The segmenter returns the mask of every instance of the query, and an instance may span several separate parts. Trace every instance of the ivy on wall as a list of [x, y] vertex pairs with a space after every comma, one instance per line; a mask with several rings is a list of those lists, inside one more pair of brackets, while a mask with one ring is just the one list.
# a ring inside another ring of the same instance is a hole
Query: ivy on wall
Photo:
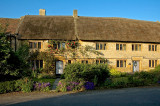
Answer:
[[30, 60], [43, 60], [45, 63], [45, 65], [43, 69], [44, 72], [49, 73], [52, 71], [52, 73], [56, 74], [55, 73], [55, 61], [56, 59], [52, 53], [44, 52], [39, 52], [37, 51], [30, 54]]

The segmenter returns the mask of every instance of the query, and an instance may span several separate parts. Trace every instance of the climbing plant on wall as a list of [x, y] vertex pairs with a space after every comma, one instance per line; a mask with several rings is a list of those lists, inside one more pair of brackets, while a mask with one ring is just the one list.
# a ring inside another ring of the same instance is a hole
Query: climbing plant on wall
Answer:
[[91, 55], [89, 54], [95, 54], [99, 56], [99, 55], [103, 55], [104, 54], [98, 51], [96, 51], [94, 47], [88, 45], [84, 46], [83, 46], [78, 42], [80, 41], [60, 41], [50, 40], [49, 42], [48, 49], [49, 47], [49, 52], [53, 54], [58, 54], [63, 56], [66, 57], [66, 56], [75, 59], [73, 58], [88, 57]]

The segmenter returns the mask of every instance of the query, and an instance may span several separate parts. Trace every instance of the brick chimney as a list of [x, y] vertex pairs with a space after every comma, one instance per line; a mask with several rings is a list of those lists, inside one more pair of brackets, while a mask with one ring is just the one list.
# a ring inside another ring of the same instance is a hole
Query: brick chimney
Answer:
[[74, 18], [78, 18], [78, 14], [77, 10], [73, 10], [73, 16]]
[[45, 16], [46, 14], [46, 10], [44, 9], [39, 9], [39, 15]]

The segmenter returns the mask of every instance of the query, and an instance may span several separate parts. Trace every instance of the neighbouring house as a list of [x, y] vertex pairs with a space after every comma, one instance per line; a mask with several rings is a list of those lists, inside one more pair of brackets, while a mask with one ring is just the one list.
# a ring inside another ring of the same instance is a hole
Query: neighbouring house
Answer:
[[[77, 62], [76, 61], [88, 64], [96, 63], [97, 64], [107, 64], [112, 67], [122, 72], [131, 72], [142, 71], [142, 70], [146, 71], [155, 67], [159, 64], [160, 58], [160, 22], [155, 22], [138, 20], [122, 18], [96, 17], [88, 17], [78, 16], [77, 10], [73, 10], [73, 16], [46, 16], [44, 8], [39, 10], [39, 15], [27, 15], [20, 18], [16, 20], [14, 28], [16, 28], [15, 33], [17, 40], [16, 39], [17, 49], [21, 44], [23, 42], [27, 42], [30, 47], [30, 52], [34, 52], [36, 51], [41, 52], [45, 52], [48, 48], [49, 40], [62, 41], [56, 45], [55, 44], [55, 49], [62, 48], [66, 49], [66, 41], [78, 41], [81, 45], [79, 46], [84, 46], [88, 45], [94, 48], [94, 50], [101, 52], [103, 55], [91, 54], [87, 56], [80, 55], [82, 56], [74, 58], [68, 55], [55, 55], [57, 59], [55, 63], [55, 69], [56, 74], [62, 74], [66, 64]], [[41, 68], [45, 67], [45, 60], [33, 60], [33, 67]], [[19, 22], [19, 24], [16, 23]]]

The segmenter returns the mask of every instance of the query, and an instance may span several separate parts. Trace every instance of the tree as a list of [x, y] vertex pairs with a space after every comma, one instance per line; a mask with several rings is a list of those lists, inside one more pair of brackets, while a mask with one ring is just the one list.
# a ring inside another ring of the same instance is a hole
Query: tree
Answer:
[[4, 33], [1, 32], [0, 35], [0, 74], [7, 74], [6, 71], [7, 70], [8, 70], [7, 58], [8, 60], [10, 56], [10, 52], [11, 50], [9, 44], [9, 42], [8, 42], [6, 37]]
[[7, 37], [5, 33], [5, 29], [2, 28], [0, 24], [0, 75], [3, 76], [8, 75], [20, 77], [24, 75], [24, 71], [26, 71], [26, 69], [29, 69], [28, 59], [29, 57], [29, 49], [28, 45], [22, 45], [17, 51], [17, 52], [12, 51], [11, 46], [10, 48], [10, 43], [7, 39]]

